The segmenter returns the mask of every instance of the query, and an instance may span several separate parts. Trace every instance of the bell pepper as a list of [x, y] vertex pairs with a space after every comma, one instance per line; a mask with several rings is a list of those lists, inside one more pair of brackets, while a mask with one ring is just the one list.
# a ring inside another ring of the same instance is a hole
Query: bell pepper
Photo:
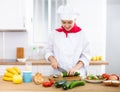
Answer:
[[20, 75], [14, 75], [13, 78], [13, 83], [18, 84], [22, 83], [22, 76]]

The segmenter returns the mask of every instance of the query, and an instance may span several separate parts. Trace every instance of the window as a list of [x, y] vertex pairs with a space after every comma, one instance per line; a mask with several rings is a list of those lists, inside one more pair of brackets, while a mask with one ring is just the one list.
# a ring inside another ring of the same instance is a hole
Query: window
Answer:
[[66, 4], [66, 0], [34, 0], [33, 3], [34, 3], [33, 6], [34, 7], [33, 12], [33, 39], [34, 43], [46, 43], [48, 39], [48, 32], [55, 29], [58, 25], [59, 24], [57, 20], [58, 20], [57, 15], [56, 17], [56, 12], [57, 8], [61, 5]]

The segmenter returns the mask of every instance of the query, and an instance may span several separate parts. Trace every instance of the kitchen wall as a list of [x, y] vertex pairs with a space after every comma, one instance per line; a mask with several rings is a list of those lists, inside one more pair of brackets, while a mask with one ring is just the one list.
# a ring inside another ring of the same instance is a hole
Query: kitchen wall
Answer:
[[91, 53], [94, 57], [94, 55], [99, 55], [103, 56], [103, 57], [105, 61], [106, 55], [106, 28], [106, 7], [107, 3], [106, 5], [106, 0], [77, 0], [77, 2], [74, 1], [76, 0], [68, 0], [68, 3], [78, 11], [80, 15], [79, 16], [77, 19], [77, 23], [83, 30], [84, 31], [86, 32], [86, 36], [87, 35], [91, 45]]
[[0, 59], [3, 55], [3, 33], [0, 33]]
[[[3, 0], [5, 1], [0, 1], [0, 13], [1, 11], [0, 20], [0, 31], [7, 31], [5, 30], [9, 31], [13, 29], [14, 31], [18, 29], [19, 31], [19, 29], [24, 30], [26, 29], [26, 32], [0, 32], [0, 59], [16, 59], [16, 48], [19, 47], [24, 47], [25, 49], [25, 56], [28, 56], [29, 52], [30, 54], [29, 47], [31, 46], [32, 42], [32, 28], [31, 23], [32, 11], [33, 7], [32, 9], [32, 0]], [[18, 17], [19, 15], [19, 19]]]
[[16, 47], [24, 47], [25, 49], [26, 50], [28, 46], [28, 38], [27, 40], [28, 36], [27, 32], [3, 32], [5, 33], [1, 32], [0, 33], [0, 58], [9, 59], [15, 59], [16, 57]]
[[106, 71], [110, 73], [115, 73], [120, 75], [120, 40], [119, 42], [120, 36], [120, 0], [108, 0], [107, 5], [108, 5], [107, 8], [107, 34], [106, 49], [106, 58], [109, 62], [109, 66], [106, 67]]
[[[120, 53], [119, 49], [120, 45], [120, 40], [119, 42], [120, 36], [120, 30], [119, 32], [120, 26], [120, 11], [119, 13], [120, 7], [120, 0], [78, 0], [76, 3], [75, 0], [68, 0], [68, 2], [71, 6], [75, 7], [78, 12], [79, 10], [80, 15], [77, 20], [77, 24], [85, 31], [88, 37], [91, 44], [91, 49], [92, 55], [102, 55], [104, 59], [108, 61], [109, 62], [109, 66], [107, 66], [106, 71], [107, 72], [111, 73], [115, 73], [119, 74], [119, 72], [118, 70], [120, 66], [120, 59], [119, 57]], [[29, 48], [32, 44], [33, 46], [33, 38], [32, 40], [33, 34], [31, 30], [31, 26], [26, 26], [28, 27], [28, 31], [26, 32], [0, 32], [0, 60], [1, 58], [10, 59], [15, 59], [16, 57], [16, 47], [22, 47], [22, 45], [25, 49], [26, 55], [27, 57], [30, 52]], [[107, 14], [107, 26], [106, 23], [106, 12]], [[107, 13], [106, 10], [106, 4], [107, 6]], [[109, 3], [107, 2], [105, 1], [109, 1]], [[30, 21], [29, 19], [28, 23], [29, 25], [29, 21]], [[106, 33], [107, 31], [107, 35]], [[115, 2], [112, 2], [113, 1]]]
[[[76, 2], [73, 0], [68, 0], [68, 2], [71, 6], [75, 7], [75, 8], [80, 14], [80, 15], [77, 20], [77, 24], [85, 31], [91, 44], [91, 49], [92, 55], [102, 55], [105, 60], [106, 54], [105, 56], [106, 49], [105, 51], [106, 39], [106, 0], [79, 0]], [[17, 58], [16, 57], [15, 52], [16, 54], [16, 47], [19, 46], [24, 46], [26, 48], [27, 52], [28, 53], [29, 53], [29, 49], [28, 51], [30, 45], [33, 45], [33, 38], [32, 40], [33, 34], [31, 30], [30, 32], [31, 28], [27, 27], [30, 29], [26, 32], [9, 32], [4, 34], [5, 44], [4, 50], [3, 47], [3, 43], [4, 43], [2, 39], [3, 33], [0, 33], [0, 58], [13, 59]], [[3, 50], [5, 51], [2, 51]]]

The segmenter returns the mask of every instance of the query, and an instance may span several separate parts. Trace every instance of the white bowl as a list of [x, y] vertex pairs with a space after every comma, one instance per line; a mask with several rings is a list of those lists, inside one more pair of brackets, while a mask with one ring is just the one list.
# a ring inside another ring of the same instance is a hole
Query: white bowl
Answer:
[[26, 60], [26, 58], [17, 58], [17, 61], [21, 62], [25, 62]]

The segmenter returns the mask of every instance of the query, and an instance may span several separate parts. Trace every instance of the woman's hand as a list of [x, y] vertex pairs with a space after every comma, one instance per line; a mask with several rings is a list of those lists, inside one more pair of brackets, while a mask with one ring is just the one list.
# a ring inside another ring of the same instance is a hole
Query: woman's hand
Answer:
[[50, 63], [51, 61], [51, 66], [55, 69], [59, 68], [58, 67], [58, 65], [57, 61], [54, 56], [50, 56], [49, 59]]
[[74, 74], [78, 69], [75, 67], [73, 68], [68, 71], [69, 75], [74, 75]]
[[69, 73], [70, 75], [74, 75], [74, 73], [80, 68], [84, 66], [83, 62], [81, 61], [77, 61], [79, 62], [75, 65], [77, 66], [74, 66], [71, 70], [70, 68]]
[[59, 68], [58, 67], [58, 65], [57, 61], [51, 61], [51, 66], [55, 69]]

